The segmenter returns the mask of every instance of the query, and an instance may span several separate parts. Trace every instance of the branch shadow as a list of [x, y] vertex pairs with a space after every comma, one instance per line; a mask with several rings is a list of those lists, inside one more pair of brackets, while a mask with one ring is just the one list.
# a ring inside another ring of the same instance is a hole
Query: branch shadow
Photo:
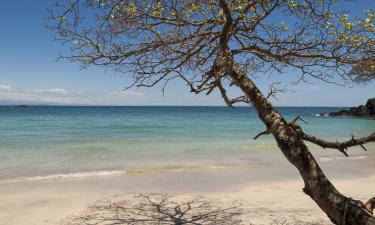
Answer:
[[84, 215], [73, 217], [62, 223], [68, 225], [118, 225], [122, 224], [131, 225], [220, 225], [233, 225], [241, 223], [241, 219], [242, 211], [236, 203], [226, 207], [215, 206], [213, 202], [204, 197], [191, 197], [179, 200], [174, 197], [164, 194], [139, 194], [135, 195], [123, 195], [120, 200], [116, 196], [115, 200], [107, 200], [99, 201], [89, 207], [88, 212]]

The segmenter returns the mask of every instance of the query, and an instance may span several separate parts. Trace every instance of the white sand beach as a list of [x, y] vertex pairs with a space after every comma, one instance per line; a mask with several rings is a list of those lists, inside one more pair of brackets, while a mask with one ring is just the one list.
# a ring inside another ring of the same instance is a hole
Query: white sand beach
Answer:
[[[196, 214], [219, 210], [227, 222], [220, 223], [220, 216], [206, 217], [214, 224], [312, 224], [330, 224], [329, 220], [325, 215], [309, 197], [302, 192], [303, 183], [299, 178], [297, 173], [291, 169], [287, 172], [296, 178], [283, 180], [278, 179], [252, 180], [246, 171], [211, 171], [202, 173], [190, 172], [176, 172], [170, 173], [142, 175], [77, 178], [68, 178], [4, 184], [0, 185], [0, 225], [12, 225], [27, 224], [31, 225], [54, 224], [91, 224], [98, 216], [106, 213], [103, 208], [87, 208], [93, 205], [102, 204], [97, 200], [110, 201], [115, 205], [118, 203], [126, 208], [139, 204], [145, 209], [154, 210], [143, 205], [146, 196], [150, 196], [158, 201], [158, 194], [162, 193], [170, 198], [166, 204], [180, 204], [182, 210], [191, 199], [199, 199], [209, 205], [207, 210], [201, 210], [201, 205], [192, 206], [191, 212]], [[337, 188], [344, 194], [364, 201], [373, 196], [375, 188], [375, 176], [359, 178], [332, 179]], [[142, 214], [146, 212], [139, 211], [132, 214], [118, 215], [124, 221], [135, 218], [137, 213]], [[76, 220], [77, 216], [84, 216], [90, 215], [85, 222]], [[109, 220], [98, 224], [116, 224]], [[148, 222], [135, 224], [158, 224]], [[171, 222], [162, 224], [176, 224]], [[112, 220], [118, 217], [111, 216]], [[187, 212], [185, 217], [190, 217]], [[115, 215], [121, 212], [115, 212]], [[152, 212], [157, 214], [161, 212]]]

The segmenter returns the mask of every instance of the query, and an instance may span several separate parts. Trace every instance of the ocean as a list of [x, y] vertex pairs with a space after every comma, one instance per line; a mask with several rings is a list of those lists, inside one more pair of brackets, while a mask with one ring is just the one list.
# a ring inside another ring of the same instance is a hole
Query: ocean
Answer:
[[[142, 107], [46, 106], [19, 107], [15, 106], [0, 106], [0, 183], [16, 182], [22, 180], [31, 180], [76, 177], [104, 176], [120, 174], [177, 171], [199, 171], [232, 168], [258, 168], [270, 166], [289, 165], [277, 147], [271, 136], [263, 136], [253, 141], [254, 136], [266, 128], [250, 107], [238, 107], [233, 109], [226, 107], [204, 107], [146, 106]], [[349, 139], [353, 133], [357, 136], [370, 134], [375, 131], [375, 120], [318, 116], [317, 114], [340, 110], [343, 108], [327, 107], [279, 107], [278, 109], [289, 121], [299, 115], [309, 123], [299, 122], [305, 132], [330, 140], [342, 140]], [[346, 158], [336, 150], [323, 150], [316, 146], [309, 145], [320, 162], [352, 160], [362, 165], [375, 166], [375, 151], [354, 151], [350, 158]]]

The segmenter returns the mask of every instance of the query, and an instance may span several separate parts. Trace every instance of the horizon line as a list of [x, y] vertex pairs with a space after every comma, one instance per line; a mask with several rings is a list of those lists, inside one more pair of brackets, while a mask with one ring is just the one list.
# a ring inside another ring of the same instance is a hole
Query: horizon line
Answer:
[[[54, 107], [226, 107], [230, 108], [229, 106], [223, 105], [101, 105], [69, 104], [0, 104], [0, 107], [4, 107], [8, 106], [13, 107], [47, 107], [45, 106]], [[299, 106], [281, 105], [274, 105], [274, 107], [321, 107], [319, 108], [328, 107], [347, 108], [354, 107], [352, 106], [309, 106], [303, 105]], [[248, 107], [253, 108], [252, 106], [244, 105], [233, 106], [235, 108], [242, 107], [240, 108]]]

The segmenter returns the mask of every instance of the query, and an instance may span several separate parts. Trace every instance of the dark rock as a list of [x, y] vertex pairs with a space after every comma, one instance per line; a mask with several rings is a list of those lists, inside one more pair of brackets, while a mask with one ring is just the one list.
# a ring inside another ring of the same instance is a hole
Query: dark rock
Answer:
[[371, 118], [375, 119], [375, 98], [372, 98], [367, 101], [366, 105], [361, 105], [357, 107], [352, 107], [348, 110], [342, 110], [338, 112], [332, 112], [328, 114], [331, 116], [341, 116], [356, 117], [360, 117]]
[[375, 98], [371, 98], [370, 100], [369, 98], [366, 104], [366, 107], [370, 114], [370, 115], [375, 116]]

